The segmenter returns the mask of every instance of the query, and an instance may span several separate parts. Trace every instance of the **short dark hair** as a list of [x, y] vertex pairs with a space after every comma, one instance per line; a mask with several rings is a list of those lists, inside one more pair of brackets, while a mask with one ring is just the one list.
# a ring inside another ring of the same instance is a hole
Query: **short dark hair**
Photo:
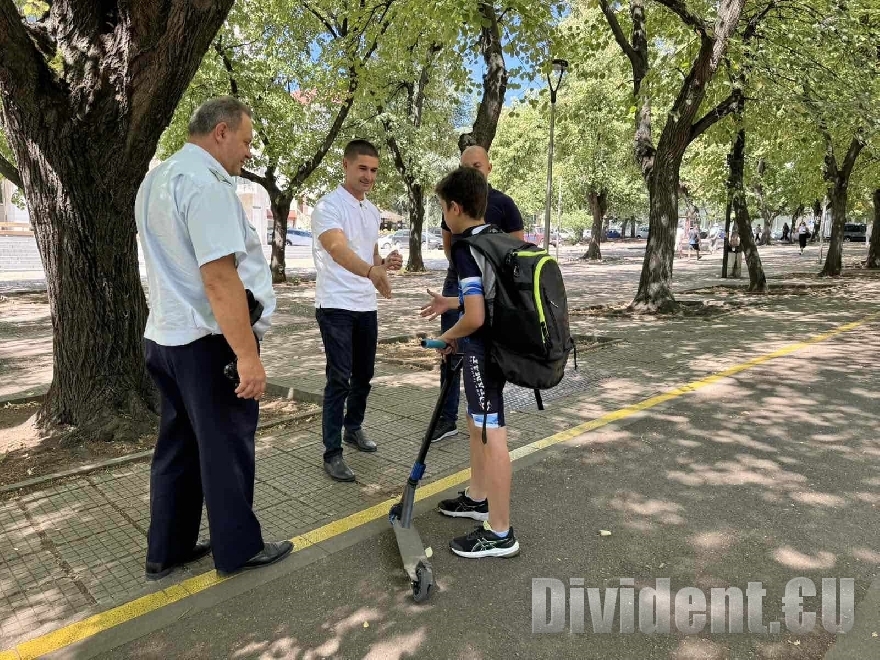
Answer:
[[353, 160], [360, 156], [369, 156], [379, 158], [379, 150], [370, 142], [363, 139], [356, 139], [349, 142], [344, 149], [344, 158], [348, 160]]
[[485, 216], [488, 194], [488, 183], [486, 177], [478, 170], [467, 167], [459, 167], [443, 178], [436, 186], [435, 193], [448, 204], [455, 202], [461, 206], [464, 213], [473, 219], [481, 219]]
[[252, 117], [252, 111], [246, 104], [231, 96], [222, 96], [209, 99], [200, 105], [193, 114], [189, 122], [188, 131], [190, 135], [206, 135], [212, 132], [218, 124], [225, 123], [234, 131], [239, 128], [243, 114]]

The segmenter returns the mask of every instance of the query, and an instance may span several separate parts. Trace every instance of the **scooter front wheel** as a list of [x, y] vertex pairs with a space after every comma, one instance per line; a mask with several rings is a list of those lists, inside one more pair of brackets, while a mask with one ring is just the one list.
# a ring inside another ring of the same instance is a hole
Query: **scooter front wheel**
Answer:
[[425, 602], [429, 597], [434, 583], [431, 565], [420, 561], [416, 568], [416, 573], [417, 579], [412, 582], [413, 596], [416, 603]]

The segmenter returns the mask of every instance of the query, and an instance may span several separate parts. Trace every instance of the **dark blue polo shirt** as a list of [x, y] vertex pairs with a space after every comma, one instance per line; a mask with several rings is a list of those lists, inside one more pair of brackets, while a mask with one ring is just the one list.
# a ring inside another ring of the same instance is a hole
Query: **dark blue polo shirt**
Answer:
[[[487, 208], [485, 215], [485, 223], [495, 225], [507, 233], [524, 230], [523, 220], [519, 210], [512, 198], [490, 186], [488, 188]], [[446, 231], [451, 231], [443, 218], [441, 222], [441, 228]]]

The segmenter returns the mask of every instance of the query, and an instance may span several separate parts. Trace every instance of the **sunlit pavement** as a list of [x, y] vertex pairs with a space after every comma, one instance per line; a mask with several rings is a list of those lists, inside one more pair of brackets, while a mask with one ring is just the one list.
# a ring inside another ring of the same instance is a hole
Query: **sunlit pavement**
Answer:
[[[819, 612], [812, 633], [789, 634], [781, 600], [790, 579], [806, 576], [820, 588], [823, 578], [855, 580], [856, 625], [847, 636], [839, 636], [839, 657], [876, 658], [878, 622], [877, 608], [859, 609], [880, 562], [880, 532], [876, 523], [880, 462], [877, 405], [879, 380], [872, 355], [864, 349], [880, 339], [876, 321], [754, 366], [731, 377], [519, 461], [514, 477], [513, 522], [523, 548], [515, 559], [469, 561], [454, 557], [446, 548], [449, 538], [468, 529], [468, 522], [449, 520], [427, 510], [416, 520], [424, 539], [433, 546], [438, 589], [426, 606], [414, 606], [388, 524], [381, 520], [323, 547], [324, 553], [299, 567], [292, 563], [269, 581], [219, 603], [207, 592], [193, 598], [157, 631], [150, 616], [130, 624], [122, 636], [142, 636], [101, 656], [108, 658], [309, 658], [328, 657], [351, 658], [821, 658], [836, 640], [823, 628], [819, 597], [804, 599], [805, 610]], [[737, 586], [745, 593], [750, 582], [761, 582], [764, 590], [762, 626], [779, 621], [781, 633], [751, 633], [746, 619], [743, 634], [677, 632], [674, 617], [671, 634], [620, 633], [617, 616], [611, 634], [595, 634], [588, 606], [584, 634], [570, 634], [570, 618], [557, 634], [533, 634], [532, 583], [533, 578], [580, 579], [585, 587], [615, 587], [628, 577], [637, 589], [670, 577], [673, 591], [694, 586], [709, 596], [711, 587]], [[633, 367], [619, 375], [621, 382], [653, 377], [653, 370]], [[730, 347], [746, 358], [758, 356], [736, 336]], [[464, 439], [448, 444], [466, 452]], [[90, 648], [99, 649], [104, 638], [98, 636]], [[693, 340], [702, 344], [708, 337], [700, 332]]]

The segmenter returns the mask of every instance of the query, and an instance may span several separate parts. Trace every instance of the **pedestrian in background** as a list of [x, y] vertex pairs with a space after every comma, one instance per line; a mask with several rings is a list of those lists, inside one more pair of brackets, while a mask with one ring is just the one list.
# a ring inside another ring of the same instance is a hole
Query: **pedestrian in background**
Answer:
[[741, 263], [742, 259], [741, 246], [741, 240], [738, 233], [738, 229], [734, 226], [731, 230], [729, 241], [730, 250], [734, 257], [734, 261], [731, 273], [731, 277], [738, 278], [741, 276]]
[[800, 253], [802, 256], [806, 247], [809, 236], [809, 231], [805, 222], [802, 220], [798, 228], [798, 236], [800, 249]]
[[700, 249], [700, 236], [699, 225], [695, 225], [690, 228], [689, 234], [689, 243], [690, 249], [696, 251], [697, 260], [701, 260]]

